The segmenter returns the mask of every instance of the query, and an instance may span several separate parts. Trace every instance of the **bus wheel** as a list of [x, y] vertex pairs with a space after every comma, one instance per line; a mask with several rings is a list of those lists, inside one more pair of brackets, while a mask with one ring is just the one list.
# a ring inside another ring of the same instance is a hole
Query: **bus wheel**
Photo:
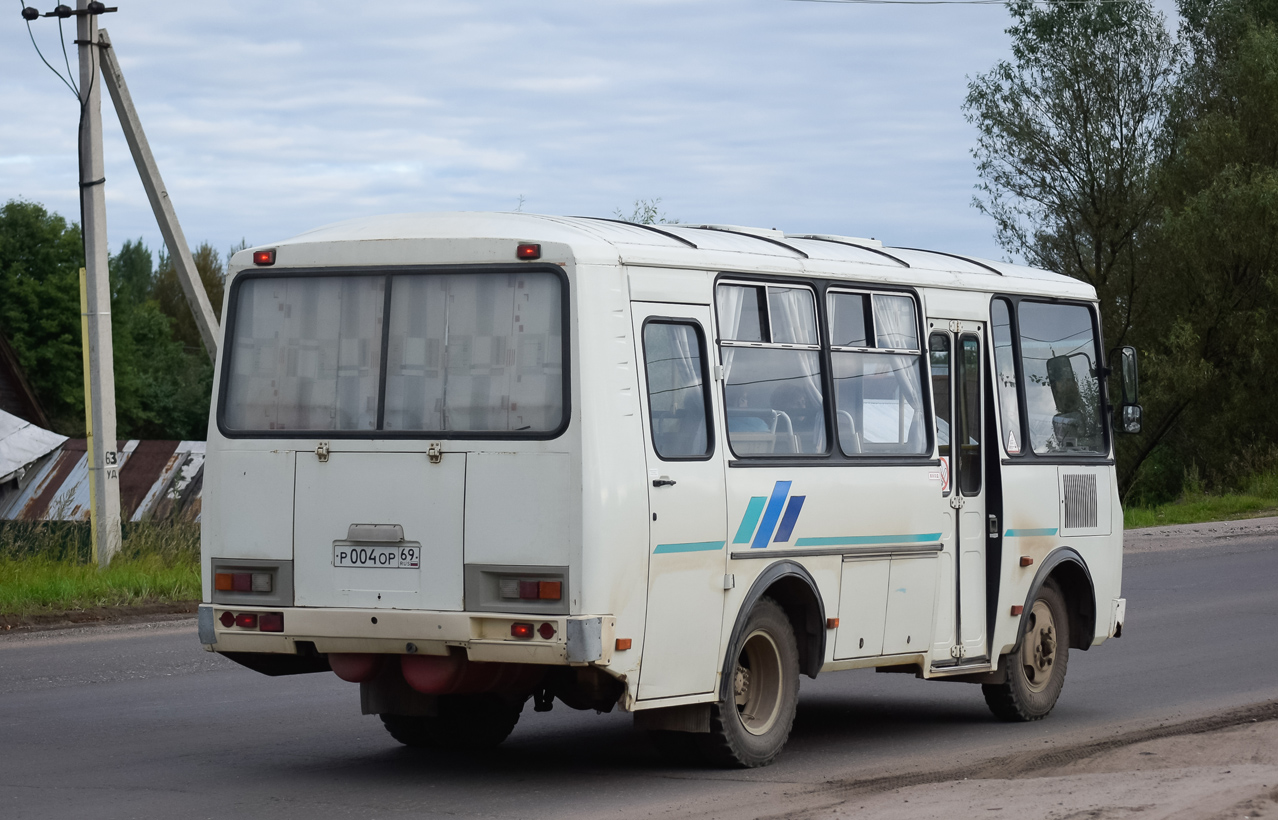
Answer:
[[982, 688], [987, 704], [996, 717], [1005, 721], [1028, 721], [1042, 719], [1052, 710], [1062, 689], [1067, 669], [1069, 641], [1067, 612], [1063, 596], [1055, 582], [1049, 579], [1040, 589], [1029, 612], [1024, 617], [1024, 631], [1019, 650], [1006, 657], [1007, 679], [1003, 684], [985, 684]]
[[710, 756], [716, 763], [743, 768], [767, 765], [779, 754], [790, 734], [796, 710], [799, 685], [798, 649], [791, 624], [784, 611], [774, 600], [764, 597], [751, 610], [737, 644], [730, 649], [736, 662], [730, 665], [732, 678], [728, 683], [728, 699], [711, 706], [711, 733], [707, 739]]
[[508, 700], [497, 695], [445, 695], [438, 698], [438, 714], [432, 717], [383, 714], [379, 716], [388, 732], [398, 741], [408, 746], [450, 750], [482, 750], [496, 747], [508, 737], [519, 719], [522, 703], [512, 705]]

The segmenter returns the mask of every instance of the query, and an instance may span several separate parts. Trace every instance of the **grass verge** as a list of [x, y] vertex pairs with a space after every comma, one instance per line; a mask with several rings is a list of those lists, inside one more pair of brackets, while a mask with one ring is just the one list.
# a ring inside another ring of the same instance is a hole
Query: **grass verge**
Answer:
[[1127, 529], [1241, 519], [1278, 514], [1278, 475], [1266, 475], [1253, 477], [1238, 492], [1210, 493], [1200, 490], [1190, 491], [1174, 502], [1150, 507], [1125, 507], [1124, 512], [1124, 524]]
[[107, 569], [100, 571], [91, 561], [91, 543], [87, 524], [67, 522], [5, 522], [0, 528], [0, 614], [21, 618], [62, 611], [198, 600], [200, 596], [199, 525], [185, 522], [125, 524], [122, 549]]

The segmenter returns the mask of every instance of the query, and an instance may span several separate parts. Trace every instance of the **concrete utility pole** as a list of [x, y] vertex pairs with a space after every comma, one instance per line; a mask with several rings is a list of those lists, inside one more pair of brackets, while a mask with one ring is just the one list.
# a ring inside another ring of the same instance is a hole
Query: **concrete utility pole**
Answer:
[[216, 360], [219, 326], [146, 138], [106, 30], [98, 32], [105, 81], [134, 160], [177, 273], [178, 278], [199, 330], [211, 362]]
[[121, 545], [119, 473], [116, 433], [115, 395], [104, 181], [98, 34], [98, 15], [88, 13], [89, 0], [77, 0], [77, 24], [81, 110], [79, 142], [80, 158], [80, 184], [86, 264], [86, 276], [82, 304], [87, 366], [86, 401], [93, 551], [99, 567], [106, 567]]

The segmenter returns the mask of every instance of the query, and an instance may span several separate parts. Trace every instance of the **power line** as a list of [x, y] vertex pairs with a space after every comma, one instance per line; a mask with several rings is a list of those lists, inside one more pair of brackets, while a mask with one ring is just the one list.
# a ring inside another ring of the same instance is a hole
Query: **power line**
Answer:
[[72, 78], [72, 84], [78, 97], [79, 93], [78, 85], [74, 81], [73, 74], [69, 65], [69, 58], [67, 54], [63, 24], [63, 19], [59, 17], [58, 21], [61, 46], [64, 57], [64, 64], [66, 65], [68, 78]]
[[[79, 100], [80, 96], [78, 89], [45, 59], [39, 47], [34, 38], [34, 35], [30, 25], [31, 21], [25, 13], [28, 7], [25, 4], [24, 0], [19, 0], [24, 12], [23, 16], [26, 23], [31, 41], [38, 55], [44, 64], [58, 77]], [[70, 73], [69, 64], [68, 60], [68, 73]], [[65, 42], [63, 45], [65, 57]]]

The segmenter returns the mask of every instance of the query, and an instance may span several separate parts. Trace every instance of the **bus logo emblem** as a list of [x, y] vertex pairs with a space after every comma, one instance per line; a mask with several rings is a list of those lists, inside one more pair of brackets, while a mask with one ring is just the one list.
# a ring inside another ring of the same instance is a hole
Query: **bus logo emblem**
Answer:
[[770, 497], [751, 497], [733, 540], [734, 544], [750, 543], [752, 549], [767, 548], [770, 538], [772, 543], [788, 543], [807, 496], [789, 496], [792, 481], [777, 481]]

